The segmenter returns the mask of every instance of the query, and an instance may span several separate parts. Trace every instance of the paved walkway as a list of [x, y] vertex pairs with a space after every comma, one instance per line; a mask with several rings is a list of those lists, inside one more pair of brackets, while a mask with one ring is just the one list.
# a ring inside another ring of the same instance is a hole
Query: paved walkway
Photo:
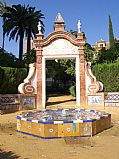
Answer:
[[61, 95], [55, 96], [56, 95], [53, 96], [48, 98], [46, 106], [46, 108], [70, 108], [68, 107], [72, 108], [70, 107], [76, 107], [76, 98], [71, 96], [72, 95]]

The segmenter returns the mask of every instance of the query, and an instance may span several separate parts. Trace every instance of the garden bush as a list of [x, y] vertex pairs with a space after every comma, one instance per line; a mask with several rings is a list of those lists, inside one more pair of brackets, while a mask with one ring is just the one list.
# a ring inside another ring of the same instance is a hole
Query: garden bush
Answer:
[[76, 97], [76, 86], [72, 85], [71, 85], [69, 89], [70, 93], [73, 97]]
[[19, 84], [23, 82], [24, 79], [27, 75], [27, 70], [24, 68], [18, 68], [4, 67], [0, 67], [0, 93], [3, 94], [18, 93], [17, 90]]
[[107, 64], [108, 63], [94, 65], [92, 69], [93, 74], [96, 76], [97, 80], [102, 82], [104, 85], [104, 91], [107, 92], [115, 92], [119, 91], [119, 62], [115, 63], [111, 63]]

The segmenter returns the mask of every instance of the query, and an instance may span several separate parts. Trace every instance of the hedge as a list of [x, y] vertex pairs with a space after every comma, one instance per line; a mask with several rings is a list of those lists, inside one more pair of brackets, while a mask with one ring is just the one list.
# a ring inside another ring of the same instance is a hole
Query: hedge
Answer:
[[119, 91], [119, 62], [115, 63], [111, 63], [107, 64], [107, 63], [102, 64], [94, 65], [92, 69], [93, 74], [96, 76], [97, 80], [102, 82], [104, 85], [104, 91], [107, 92], [115, 92]]
[[27, 69], [25, 68], [18, 68], [4, 67], [0, 67], [0, 94], [7, 94], [14, 93], [12, 94], [17, 93], [18, 93], [17, 89], [19, 84], [23, 82], [24, 79], [27, 75]]
[[[118, 63], [114, 63], [106, 64], [108, 63], [94, 65], [92, 69], [93, 74], [96, 76], [97, 80], [102, 82], [104, 85], [104, 91], [107, 92], [115, 92], [119, 91], [119, 61]], [[24, 79], [27, 75], [27, 69], [25, 68], [18, 68], [4, 67], [0, 67], [0, 94], [3, 94], [18, 93], [17, 90], [19, 84], [23, 82]], [[75, 88], [70, 88], [70, 93], [72, 92], [74, 93], [72, 89], [74, 89]]]

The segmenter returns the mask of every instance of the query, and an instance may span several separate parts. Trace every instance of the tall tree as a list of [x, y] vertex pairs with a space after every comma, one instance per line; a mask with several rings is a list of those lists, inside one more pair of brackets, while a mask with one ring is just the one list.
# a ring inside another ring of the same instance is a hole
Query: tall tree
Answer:
[[35, 35], [37, 32], [38, 31], [37, 26], [39, 21], [40, 21], [42, 26], [41, 30], [43, 33], [44, 29], [44, 25], [42, 21], [41, 22], [41, 18], [44, 18], [44, 15], [40, 12], [42, 11], [35, 11], [35, 7], [29, 7], [29, 5], [25, 6], [24, 4], [23, 6], [19, 4], [17, 5], [12, 5], [12, 7], [6, 7], [7, 11], [2, 15], [5, 19], [6, 17], [3, 27], [5, 29], [5, 33], [9, 36], [9, 40], [16, 38], [16, 42], [19, 38], [19, 59], [22, 60], [23, 52], [23, 43], [24, 35], [26, 32], [27, 40], [27, 51], [30, 52], [30, 42], [32, 35], [36, 36]]
[[27, 22], [25, 22], [27, 19], [27, 6], [26, 8], [24, 4], [23, 6], [19, 4], [20, 5], [12, 5], [12, 7], [6, 7], [7, 11], [7, 12], [4, 13], [3, 16], [5, 19], [4, 25], [3, 26], [5, 30], [5, 32], [7, 35], [8, 37], [9, 35], [9, 40], [16, 38], [16, 42], [19, 38], [19, 60], [22, 60], [23, 52], [23, 42], [25, 27], [25, 23]]
[[[2, 16], [6, 11], [6, 3], [4, 2], [0, 2], [0, 14], [1, 18]], [[5, 35], [5, 30], [3, 26], [3, 30], [2, 35], [3, 33], [2, 38], [2, 49], [4, 49]], [[3, 17], [3, 24], [4, 26], [5, 18], [5, 17]]]
[[111, 16], [109, 14], [108, 21], [108, 26], [109, 38], [110, 46], [114, 41], [114, 36], [112, 23], [111, 18]]
[[41, 19], [45, 17], [44, 16], [41, 12], [41, 10], [37, 11], [35, 11], [35, 7], [28, 7], [27, 10], [27, 14], [26, 27], [25, 32], [26, 30], [27, 44], [27, 53], [30, 53], [31, 45], [31, 37], [35, 37], [36, 35], [37, 32], [38, 34], [38, 28], [37, 28], [39, 20], [41, 24], [41, 31], [43, 34], [44, 30], [44, 25]]

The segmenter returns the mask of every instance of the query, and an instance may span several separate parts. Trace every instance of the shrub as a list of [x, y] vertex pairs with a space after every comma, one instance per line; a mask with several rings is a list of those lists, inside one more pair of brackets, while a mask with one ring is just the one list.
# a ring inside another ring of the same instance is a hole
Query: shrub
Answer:
[[8, 93], [6, 94], [14, 93], [18, 93], [17, 90], [19, 84], [23, 82], [23, 80], [26, 76], [27, 74], [27, 70], [24, 68], [16, 68], [4, 67], [0, 67], [0, 74], [1, 76], [2, 74], [2, 78], [0, 75], [0, 91], [1, 95], [2, 93], [4, 94]]
[[115, 92], [119, 91], [119, 62], [115, 63], [111, 63], [107, 64], [107, 63], [95, 65], [92, 70], [93, 74], [96, 76], [97, 80], [102, 82], [104, 85], [104, 91], [107, 92]]
[[76, 86], [72, 85], [71, 85], [69, 89], [71, 95], [74, 97], [76, 96]]
[[3, 82], [4, 71], [0, 66], [0, 88]]

